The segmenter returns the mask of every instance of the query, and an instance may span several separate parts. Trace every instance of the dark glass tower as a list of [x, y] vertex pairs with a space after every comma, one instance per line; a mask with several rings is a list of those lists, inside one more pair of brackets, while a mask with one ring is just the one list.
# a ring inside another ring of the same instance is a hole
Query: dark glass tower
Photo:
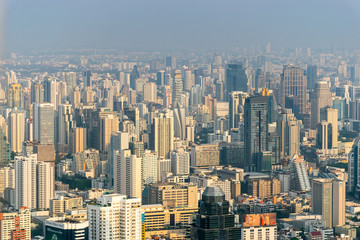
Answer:
[[229, 202], [225, 200], [225, 195], [219, 187], [207, 187], [204, 192], [202, 196], [202, 200], [199, 201], [199, 211], [196, 215], [196, 222], [192, 225], [191, 234], [191, 239], [195, 240], [230, 240], [241, 239], [241, 228], [235, 226], [235, 216], [229, 212]]
[[228, 98], [229, 93], [233, 91], [238, 91], [247, 92], [247, 88], [248, 80], [247, 76], [245, 72], [245, 68], [244, 68], [242, 63], [238, 63], [234, 64], [228, 64], [226, 71], [226, 95]]
[[10, 155], [11, 151], [10, 150], [10, 146], [7, 139], [5, 134], [1, 128], [0, 129], [0, 158], [1, 156], [0, 163], [0, 167], [6, 166], [10, 161], [11, 157]]

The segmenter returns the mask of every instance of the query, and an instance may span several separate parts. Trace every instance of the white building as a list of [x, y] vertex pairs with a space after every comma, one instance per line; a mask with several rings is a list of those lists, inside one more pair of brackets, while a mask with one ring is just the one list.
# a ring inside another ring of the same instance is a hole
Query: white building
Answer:
[[171, 170], [174, 175], [188, 175], [190, 172], [190, 153], [185, 151], [183, 148], [181, 148], [177, 150], [172, 152], [171, 155]]
[[264, 226], [256, 227], [258, 226], [252, 227], [245, 227], [241, 228], [242, 233], [241, 234], [241, 240], [250, 240], [259, 239], [257, 240], [266, 239], [277, 239], [277, 227], [276, 225], [274, 226]]
[[[5, 213], [1, 213], [0, 226], [0, 235], [2, 240], [10, 240], [15, 239], [30, 240], [31, 238], [31, 217], [29, 209], [25, 208], [21, 208], [18, 212]], [[22, 236], [18, 238], [14, 237], [17, 236]]]
[[142, 212], [141, 205], [141, 199], [137, 198], [132, 198], [128, 199], [125, 195], [113, 194], [105, 195], [98, 198], [96, 204], [93, 205], [89, 204], [87, 208], [87, 213], [89, 224], [89, 239], [96, 240], [110, 240], [114, 239], [131, 240], [140, 240], [142, 236], [142, 229], [141, 216]]
[[149, 151], [151, 150], [146, 150], [144, 153], [142, 163], [142, 177], [144, 184], [148, 184], [155, 183], [157, 182], [158, 172], [158, 165], [157, 167], [158, 161], [158, 156], [156, 153]]

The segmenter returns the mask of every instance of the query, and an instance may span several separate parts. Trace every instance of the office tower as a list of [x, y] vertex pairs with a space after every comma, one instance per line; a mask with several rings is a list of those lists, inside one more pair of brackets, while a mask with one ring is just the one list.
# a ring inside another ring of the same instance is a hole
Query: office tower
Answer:
[[99, 131], [100, 129], [99, 136], [99, 148], [100, 152], [105, 153], [109, 150], [111, 135], [114, 131], [118, 131], [119, 129], [119, 118], [113, 114], [109, 114], [105, 115], [100, 115], [99, 118]]
[[308, 64], [306, 73], [307, 81], [307, 89], [309, 90], [313, 90], [317, 81], [317, 66], [313, 65], [309, 65]]
[[216, 98], [217, 100], [222, 102], [223, 100], [224, 102], [224, 82], [220, 81], [217, 81], [216, 84]]
[[260, 198], [273, 196], [279, 194], [281, 191], [281, 184], [280, 180], [274, 178], [270, 179], [259, 179], [253, 178], [255, 179], [250, 179], [248, 182], [248, 194]]
[[245, 100], [248, 96], [248, 94], [244, 92], [234, 91], [233, 91], [229, 93], [229, 129], [236, 128], [238, 128], [239, 124], [239, 122], [243, 120], [243, 117]]
[[31, 155], [27, 157], [16, 156], [15, 159], [15, 209], [19, 209], [24, 206], [30, 209], [36, 209], [37, 205], [36, 184], [36, 173], [37, 155]]
[[342, 78], [346, 78], [347, 76], [347, 63], [345, 61], [341, 61], [338, 66], [338, 77]]
[[73, 119], [72, 110], [72, 105], [68, 104], [60, 104], [62, 105], [58, 105], [57, 118], [57, 139], [56, 143], [58, 144], [58, 148], [57, 148], [59, 152], [68, 152], [68, 148], [70, 143], [70, 133], [71, 129], [75, 126], [75, 123]]
[[86, 135], [86, 130], [85, 128], [75, 127], [77, 128], [72, 128], [70, 131], [69, 144], [69, 148], [70, 146], [69, 152], [72, 154], [78, 153], [83, 151], [87, 148]]
[[280, 137], [280, 150], [281, 158], [292, 158], [296, 154], [300, 154], [300, 128], [302, 124], [301, 120], [297, 120], [293, 113], [291, 109], [282, 109], [281, 113], [278, 120], [277, 127], [278, 133]]
[[360, 83], [360, 65], [353, 65], [355, 66], [351, 67], [351, 80], [353, 84]]
[[183, 90], [183, 83], [181, 75], [181, 71], [179, 70], [175, 70], [175, 71], [172, 88], [172, 106], [175, 107], [176, 107], [178, 102], [179, 102], [180, 95], [182, 94]]
[[99, 177], [101, 173], [100, 164], [100, 160], [99, 151], [94, 149], [87, 149], [83, 151], [75, 154], [73, 154], [73, 162], [71, 167], [73, 172], [77, 174], [80, 174], [80, 172], [89, 172], [95, 179], [95, 177]]
[[122, 150], [129, 149], [129, 141], [130, 137], [129, 136], [129, 132], [116, 131], [111, 134], [110, 144], [109, 159], [110, 159], [109, 164], [109, 175], [112, 180], [114, 177], [114, 172], [116, 169], [114, 168], [117, 157], [116, 155], [116, 151]]
[[184, 150], [186, 149], [183, 148], [181, 148], [171, 152], [170, 156], [171, 160], [171, 170], [174, 175], [189, 175], [190, 173], [190, 153]]
[[332, 134], [331, 132], [332, 138], [332, 148], [336, 149], [338, 146], [338, 110], [334, 108], [330, 107], [325, 107], [320, 110], [320, 120], [329, 122], [331, 124]]
[[255, 82], [254, 80], [255, 84], [254, 83], [255, 87], [255, 92], [260, 92], [258, 91], [266, 87], [266, 79], [264, 73], [261, 69], [257, 69], [255, 72]]
[[277, 239], [276, 213], [264, 213], [262, 214], [248, 214], [244, 215], [242, 221], [241, 236], [241, 240], [265, 239]]
[[216, 111], [217, 101], [215, 97], [214, 99], [211, 95], [207, 95], [203, 97], [204, 106], [206, 106], [209, 110], [210, 116], [210, 120], [213, 121], [214, 121], [214, 120], [216, 116]]
[[173, 111], [174, 121], [174, 136], [180, 139], [180, 140], [184, 140], [186, 136], [186, 119], [185, 108], [183, 107], [178, 103], [176, 107]]
[[53, 104], [53, 109], [56, 109], [56, 107], [59, 102], [55, 101], [57, 100], [57, 84], [56, 80], [51, 79], [50, 77], [46, 77], [43, 82], [44, 92], [44, 102], [50, 103]]
[[24, 96], [24, 91], [21, 85], [19, 84], [10, 84], [8, 88], [7, 103], [8, 107], [13, 107], [24, 108], [25, 101]]
[[166, 56], [166, 62], [165, 60], [166, 64], [166, 67], [170, 68], [171, 70], [176, 69], [177, 66], [176, 57], [172, 56], [168, 56], [167, 58]]
[[70, 103], [72, 104], [73, 108], [74, 109], [78, 108], [81, 104], [81, 93], [79, 87], [74, 87], [70, 93]]
[[107, 195], [103, 195], [96, 200], [96, 205], [89, 204], [87, 207], [87, 213], [89, 224], [89, 239], [98, 240], [110, 240], [120, 239], [127, 240], [142, 240], [142, 228], [141, 215], [142, 211], [141, 206], [141, 199], [137, 198], [129, 198], [125, 195], [115, 194], [109, 194]]
[[249, 171], [256, 171], [255, 167], [260, 165], [262, 152], [270, 151], [268, 143], [269, 143], [269, 124], [275, 120], [274, 114], [276, 105], [273, 100], [274, 100], [267, 89], [263, 89], [260, 95], [257, 95], [246, 98], [244, 108], [244, 129], [245, 151], [245, 155], [247, 159], [246, 167], [245, 168]]
[[330, 150], [333, 148], [332, 143], [333, 138], [332, 135], [332, 124], [326, 121], [322, 121], [318, 124], [317, 128], [316, 145], [316, 147], [319, 149], [326, 151], [326, 150]]
[[156, 84], [157, 86], [161, 86], [165, 85], [165, 71], [160, 70], [162, 71], [157, 72], [157, 77]]
[[348, 189], [347, 191], [354, 194], [357, 197], [359, 197], [360, 187], [360, 179], [358, 176], [358, 166], [360, 166], [360, 137], [358, 136], [355, 140], [351, 150], [348, 155], [348, 181], [347, 185]]
[[71, 217], [59, 217], [46, 219], [44, 223], [44, 231], [45, 239], [68, 239], [85, 240], [89, 239], [88, 234], [89, 222], [81, 219], [72, 218]]
[[22, 240], [30, 240], [31, 238], [31, 213], [29, 209], [25, 207], [23, 207], [17, 212], [5, 212], [1, 213], [0, 224], [0, 235], [2, 240], [13, 240], [17, 239]]
[[157, 88], [155, 83], [153, 82], [148, 82], [143, 85], [143, 98], [145, 102], [157, 102]]
[[126, 195], [130, 197], [141, 197], [142, 176], [142, 158], [139, 158], [134, 155], [132, 155], [130, 150], [126, 149], [127, 150], [119, 150], [115, 152], [116, 159], [114, 163], [114, 192]]
[[191, 91], [192, 86], [195, 85], [194, 77], [190, 69], [185, 69], [184, 72], [184, 89], [182, 90], [187, 91], [189, 91], [187, 92]]
[[294, 96], [294, 106], [293, 111], [295, 116], [299, 119], [300, 116], [306, 112], [306, 99], [307, 79], [303, 69], [300, 68], [293, 65], [287, 65], [283, 67], [283, 72], [281, 75], [280, 102], [283, 107], [285, 106], [285, 98], [288, 96]]
[[290, 174], [290, 190], [294, 190], [303, 192], [307, 192], [311, 190], [311, 186], [308, 174], [307, 172], [306, 163], [303, 158], [304, 157], [299, 157], [295, 154], [289, 164]]
[[34, 143], [33, 146], [33, 153], [37, 155], [37, 161], [40, 162], [44, 162], [49, 163], [54, 169], [55, 167], [55, 148], [53, 144], [51, 144], [45, 145], [47, 144], [42, 145], [37, 143]]
[[153, 122], [151, 126], [151, 134], [150, 149], [153, 150], [157, 153], [158, 153], [159, 157], [169, 157], [170, 152], [173, 150], [174, 146], [174, 119], [170, 111], [166, 111], [166, 112], [159, 113], [156, 117], [153, 118]]
[[220, 158], [220, 154], [219, 149], [217, 144], [205, 144], [203, 145], [195, 145], [191, 146], [191, 166], [195, 166], [199, 167], [204, 166], [214, 166], [219, 165]]
[[312, 180], [312, 212], [315, 214], [321, 214], [325, 222], [326, 227], [332, 228], [339, 225], [342, 226], [345, 224], [345, 190], [346, 186], [344, 181], [341, 181], [330, 178], [317, 178]]
[[23, 141], [25, 140], [25, 115], [24, 111], [15, 109], [10, 113], [8, 123], [8, 132], [9, 140], [11, 151], [15, 152], [16, 153], [21, 153]]
[[136, 90], [136, 83], [138, 78], [140, 78], [140, 73], [139, 73], [137, 65], [135, 65], [130, 75], [130, 85], [131, 89]]
[[228, 64], [227, 66], [226, 73], [226, 96], [229, 97], [229, 93], [233, 91], [238, 91], [247, 92], [248, 90], [248, 80], [247, 76], [245, 72], [245, 69], [242, 63], [236, 63], [232, 64]]
[[77, 86], [76, 79], [77, 81], [76, 76], [76, 72], [66, 72], [65, 75], [65, 81], [67, 86], [69, 90], [71, 90]]
[[18, 83], [18, 78], [17, 80], [16, 72], [12, 70], [10, 72], [6, 72], [7, 78], [7, 85], [14, 84], [14, 83]]
[[199, 240], [216, 239], [233, 240], [241, 238], [241, 228], [235, 226], [235, 216], [229, 211], [230, 207], [229, 202], [225, 200], [225, 195], [219, 187], [207, 187], [204, 192], [202, 196], [202, 200], [198, 202], [199, 211], [196, 215], [196, 222], [192, 225], [191, 230], [191, 239], [195, 240], [195, 239]]
[[92, 74], [90, 70], [88, 70], [84, 72], [84, 87], [90, 87], [91, 89], [92, 85]]
[[180, 206], [184, 206], [195, 207], [198, 202], [198, 186], [191, 184], [163, 183], [154, 183], [149, 185], [146, 185], [143, 194], [143, 204], [161, 204], [170, 206], [175, 207]]
[[32, 82], [31, 85], [31, 103], [42, 103], [44, 100], [44, 89], [42, 84], [38, 82]]
[[332, 104], [332, 99], [330, 90], [329, 83], [324, 81], [320, 81], [320, 82], [315, 83], [315, 88], [312, 93], [311, 96], [311, 123], [312, 129], [315, 129], [317, 125], [320, 121], [320, 109], [326, 107], [331, 107], [333, 103]]
[[54, 170], [54, 168], [48, 163], [44, 162], [40, 162], [38, 161], [36, 165], [36, 190], [37, 196], [36, 194], [37, 204], [37, 209], [49, 209], [50, 207], [50, 201], [54, 196], [54, 185], [55, 187], [54, 180], [55, 175]]
[[149, 150], [145, 150], [144, 154], [143, 152], [142, 163], [142, 181], [145, 185], [146, 184], [156, 183], [158, 178], [158, 156], [156, 153]]
[[38, 140], [41, 144], [54, 144], [54, 105], [49, 103], [35, 103], [33, 106], [33, 128], [34, 140]]

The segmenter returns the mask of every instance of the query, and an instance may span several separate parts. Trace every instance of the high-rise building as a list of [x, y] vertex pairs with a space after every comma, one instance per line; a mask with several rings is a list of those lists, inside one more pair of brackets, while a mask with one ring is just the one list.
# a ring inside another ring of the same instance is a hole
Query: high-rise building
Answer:
[[157, 86], [163, 86], [165, 83], [165, 71], [161, 71], [157, 72], [157, 80], [156, 82]]
[[358, 176], [359, 173], [358, 166], [360, 166], [360, 137], [358, 136], [355, 140], [351, 150], [348, 155], [348, 179], [349, 177], [347, 184], [348, 189], [347, 191], [351, 193], [355, 194], [355, 196], [359, 197], [360, 191], [360, 179]]
[[53, 144], [55, 143], [54, 138], [54, 134], [55, 130], [54, 125], [55, 124], [54, 119], [54, 105], [49, 103], [35, 103], [33, 106], [33, 134], [34, 140], [38, 140], [41, 144]]
[[166, 62], [165, 60], [166, 64], [166, 67], [170, 68], [171, 70], [176, 69], [177, 66], [176, 57], [172, 56], [168, 56], [167, 58], [166, 56]]
[[182, 94], [183, 90], [183, 82], [180, 70], [175, 70], [173, 81], [172, 92], [172, 106], [175, 107], [176, 107], [179, 102], [180, 96]]
[[331, 228], [338, 225], [343, 226], [345, 223], [345, 190], [346, 186], [344, 181], [341, 181], [330, 178], [317, 178], [312, 180], [312, 211], [314, 214], [318, 214], [322, 215], [326, 226]]
[[245, 100], [248, 96], [248, 94], [244, 92], [234, 91], [233, 91], [229, 93], [229, 128], [238, 128], [239, 122], [243, 120], [243, 117]]
[[142, 161], [142, 179], [144, 184], [148, 184], [155, 183], [157, 182], [158, 174], [158, 156], [156, 153], [149, 150], [145, 150], [143, 154]]
[[332, 128], [332, 134], [331, 132], [332, 138], [332, 148], [336, 149], [338, 146], [338, 109], [337, 109], [330, 107], [325, 107], [320, 110], [320, 120], [322, 121], [326, 121], [331, 124]]
[[338, 77], [345, 78], [347, 77], [347, 63], [345, 61], [341, 61], [338, 66]]
[[156, 102], [157, 100], [157, 88], [155, 83], [153, 82], [148, 82], [143, 85], [143, 98], [145, 102]]
[[51, 77], [46, 77], [43, 82], [44, 92], [44, 102], [53, 104], [53, 110], [55, 110], [59, 102], [57, 100], [57, 84], [56, 80], [49, 78]]
[[351, 67], [351, 81], [354, 83], [352, 84], [359, 83], [360, 83], [360, 65], [353, 65], [355, 66]]
[[4, 192], [6, 188], [16, 189], [15, 188], [15, 169], [12, 167], [1, 167], [0, 170], [0, 197], [4, 198]]
[[236, 63], [232, 64], [228, 64], [227, 66], [226, 73], [226, 96], [229, 97], [229, 93], [233, 91], [238, 91], [247, 92], [248, 90], [248, 80], [247, 76], [245, 72], [245, 69], [242, 63]]
[[294, 190], [304, 192], [308, 192], [311, 190], [311, 186], [308, 174], [306, 167], [306, 163], [303, 158], [304, 157], [300, 157], [296, 154], [295, 154], [292, 159], [289, 165], [290, 165], [290, 190]]
[[117, 193], [123, 194], [130, 197], [137, 197], [141, 198], [142, 174], [142, 158], [139, 158], [134, 155], [132, 155], [130, 149], [115, 151], [116, 160], [114, 163], [114, 191]]
[[100, 240], [113, 240], [117, 239], [130, 240], [142, 240], [142, 224], [141, 219], [142, 215], [141, 203], [141, 199], [137, 198], [129, 198], [125, 195], [115, 194], [108, 194], [97, 198], [95, 205], [89, 204], [87, 207], [87, 213], [89, 224], [89, 239]]
[[229, 210], [230, 206], [228, 201], [225, 200], [225, 195], [219, 187], [207, 187], [204, 192], [201, 199], [198, 204], [199, 208], [199, 211], [196, 215], [196, 221], [193, 225], [191, 229], [191, 239], [204, 240], [216, 239], [233, 240], [241, 238], [241, 228], [235, 226], [235, 215], [231, 214]]
[[190, 153], [186, 151], [182, 148], [181, 148], [171, 152], [170, 156], [171, 160], [171, 170], [174, 175], [189, 175], [190, 171]]
[[285, 107], [285, 98], [289, 96], [294, 96], [294, 106], [293, 111], [296, 116], [299, 120], [302, 114], [306, 113], [306, 101], [307, 79], [304, 70], [300, 68], [293, 65], [288, 65], [283, 67], [283, 72], [281, 75], [281, 85], [280, 94], [281, 92], [280, 102], [283, 107]]
[[6, 213], [7, 212], [0, 213], [0, 235], [2, 240], [16, 240], [14, 239], [23, 240], [30, 240], [31, 238], [31, 213], [29, 209], [25, 207], [21, 207], [18, 212], [14, 212]]
[[21, 110], [14, 109], [10, 114], [9, 116], [8, 125], [8, 132], [9, 140], [11, 151], [15, 152], [16, 153], [21, 153], [22, 151], [22, 146], [23, 142], [25, 139], [25, 112]]
[[90, 70], [88, 70], [84, 72], [84, 86], [87, 87], [92, 87], [92, 74]]
[[262, 214], [247, 214], [243, 216], [241, 232], [241, 240], [265, 239], [277, 239], [276, 213], [266, 213]]
[[77, 128], [72, 128], [70, 131], [69, 143], [70, 147], [69, 152], [73, 154], [78, 153], [83, 151], [87, 148], [86, 135], [86, 130], [85, 128], [75, 127]]
[[24, 90], [21, 85], [16, 83], [17, 84], [10, 84], [8, 88], [8, 92], [7, 99], [8, 107], [13, 107], [24, 108], [25, 99], [24, 98]]
[[310, 90], [314, 89], [315, 85], [317, 81], [317, 66], [313, 65], [309, 65], [308, 64], [306, 73], [307, 79], [307, 89]]
[[110, 146], [111, 134], [114, 132], [119, 130], [119, 119], [116, 115], [112, 114], [108, 114], [104, 115], [100, 115], [99, 118], [99, 132], [100, 130], [99, 137], [99, 148], [100, 152], [105, 153], [109, 150], [110, 150]]
[[169, 157], [170, 152], [173, 150], [174, 146], [174, 120], [173, 116], [170, 111], [166, 111], [168, 112], [163, 112], [158, 114], [157, 116], [153, 118], [153, 122], [151, 126], [151, 134], [150, 149], [155, 151], [159, 156], [160, 157]]
[[220, 159], [220, 153], [219, 148], [217, 144], [204, 144], [202, 145], [193, 145], [191, 148], [191, 166], [195, 166], [199, 167], [204, 166], [214, 166], [219, 165]]
[[42, 103], [44, 100], [44, 89], [42, 84], [38, 82], [32, 82], [31, 85], [31, 103]]
[[180, 103], [178, 103], [176, 107], [176, 108], [173, 109], [174, 123], [174, 136], [180, 139], [180, 140], [184, 140], [186, 137], [186, 112], [185, 108], [180, 105]]
[[191, 71], [190, 69], [185, 69], [184, 72], [184, 91], [188, 91], [187, 92], [191, 91], [192, 86], [195, 85], [194, 76]]
[[248, 182], [248, 194], [260, 198], [272, 196], [279, 194], [281, 191], [281, 184], [280, 180], [273, 178], [271, 179], [250, 179]]
[[140, 73], [139, 73], [137, 65], [135, 65], [130, 75], [130, 85], [131, 89], [136, 90], [136, 83], [138, 78], [140, 78]]
[[66, 72], [65, 75], [65, 79], [64, 79], [66, 83], [69, 90], [71, 90], [76, 87], [76, 81], [77, 79], [76, 72]]
[[45, 239], [68, 239], [85, 240], [89, 239], [88, 234], [89, 222], [84, 220], [66, 217], [57, 217], [53, 218], [46, 219], [44, 223], [44, 229]]
[[280, 148], [281, 158], [292, 158], [296, 154], [300, 154], [300, 128], [302, 124], [301, 120], [297, 120], [293, 113], [291, 109], [282, 109], [282, 113], [280, 115], [278, 120], [277, 127], [278, 133], [280, 137]]
[[78, 108], [81, 104], [81, 93], [79, 87], [74, 87], [70, 93], [70, 101], [73, 107], [73, 109], [74, 109]]
[[[263, 156], [262, 152], [271, 151], [273, 150], [269, 148], [269, 123], [276, 121], [274, 116], [276, 103], [275, 105], [273, 95], [272, 97], [267, 89], [263, 89], [260, 95], [251, 96], [245, 100], [244, 111], [244, 130], [245, 150], [245, 154], [247, 161], [245, 168], [249, 171], [260, 171], [259, 167], [265, 164], [261, 164], [261, 159], [266, 159], [260, 156]], [[271, 168], [267, 170], [271, 170]]]
[[69, 148], [70, 140], [70, 133], [71, 129], [75, 126], [75, 123], [73, 119], [72, 110], [72, 105], [68, 104], [61, 104], [63, 105], [58, 105], [57, 118], [57, 141], [56, 141], [58, 148], [57, 148], [59, 152], [68, 152]]
[[318, 123], [320, 123], [320, 109], [326, 107], [332, 107], [332, 99], [330, 90], [329, 83], [324, 81], [320, 81], [315, 83], [315, 88], [312, 93], [311, 96], [311, 123], [312, 129], [315, 129]]
[[50, 206], [50, 199], [54, 197], [54, 169], [49, 163], [41, 162], [37, 162], [37, 154], [32, 154], [27, 157], [19, 156], [15, 156], [15, 208], [19, 209], [24, 206], [30, 209], [48, 209]]

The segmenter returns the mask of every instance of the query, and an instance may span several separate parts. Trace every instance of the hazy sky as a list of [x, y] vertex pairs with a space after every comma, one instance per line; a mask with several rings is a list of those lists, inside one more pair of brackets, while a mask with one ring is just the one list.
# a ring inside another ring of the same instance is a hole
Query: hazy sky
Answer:
[[264, 46], [269, 41], [273, 47], [279, 46], [290, 47], [321, 47], [328, 46], [332, 43], [339, 47], [360, 48], [360, 1], [355, 0], [224, 0], [73, 0], [1, 0], [4, 4], [0, 6], [5, 14], [0, 13], [3, 29], [2, 39], [5, 50], [10, 51], [20, 50], [82, 48], [149, 50], [208, 49], [222, 49], [234, 47], [248, 47], [252, 44]]

